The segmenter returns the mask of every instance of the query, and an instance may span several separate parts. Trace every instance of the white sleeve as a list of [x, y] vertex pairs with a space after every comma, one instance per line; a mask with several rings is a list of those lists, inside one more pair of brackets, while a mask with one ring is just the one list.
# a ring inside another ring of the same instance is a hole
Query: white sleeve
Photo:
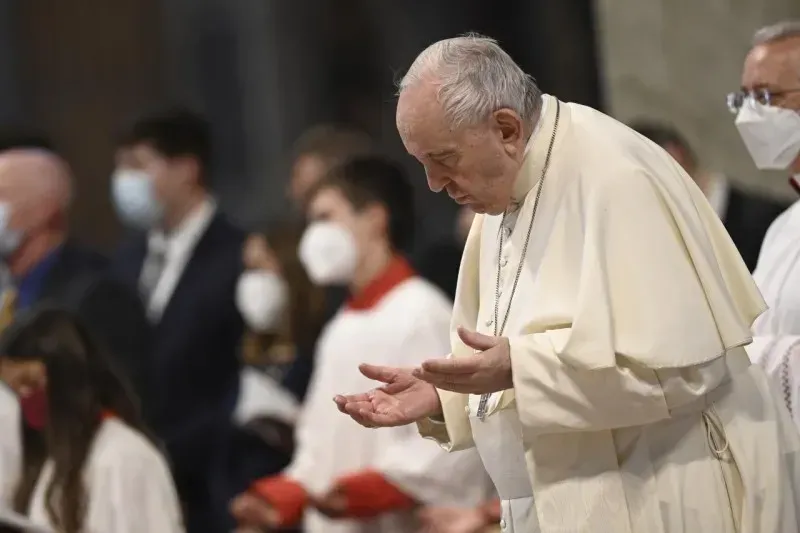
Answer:
[[282, 475], [298, 483], [308, 490], [318, 486], [314, 481], [318, 478], [317, 457], [317, 450], [326, 444], [319, 436], [320, 429], [313, 417], [311, 406], [323, 405], [324, 400], [334, 403], [330, 399], [320, 400], [321, 388], [317, 383], [320, 379], [321, 368], [324, 363], [317, 357], [307, 391], [306, 397], [298, 413], [295, 425], [295, 447], [291, 463], [283, 470]]
[[770, 379], [782, 399], [789, 410], [796, 425], [800, 428], [800, 335], [790, 335], [768, 336], [755, 336], [752, 343], [745, 347], [749, 357], [752, 362], [761, 366]]
[[[400, 428], [395, 428], [399, 434], [397, 439], [379, 458], [375, 468], [405, 493], [424, 505], [477, 505], [489, 497], [492, 485], [475, 448], [449, 453], [434, 442], [421, 438], [413, 425]], [[416, 366], [428, 359], [439, 357], [450, 351], [449, 315], [430, 311], [419, 319], [411, 337], [406, 341], [403, 352], [408, 355], [406, 366]]]
[[0, 429], [0, 467], [0, 507], [10, 507], [12, 502], [14, 489], [19, 478], [22, 460], [20, 436], [20, 414], [18, 400], [4, 385], [0, 384]]
[[119, 455], [113, 463], [98, 465], [90, 475], [89, 506], [86, 531], [122, 533], [156, 532], [161, 533], [185, 533], [179, 502], [168, 467], [163, 457], [154, 448], [143, 453]]

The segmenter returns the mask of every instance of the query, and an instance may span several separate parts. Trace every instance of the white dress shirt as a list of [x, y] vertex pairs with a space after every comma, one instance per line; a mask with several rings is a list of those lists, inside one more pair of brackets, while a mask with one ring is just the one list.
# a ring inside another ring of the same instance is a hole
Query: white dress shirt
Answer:
[[197, 244], [209, 225], [216, 211], [216, 202], [210, 197], [205, 200], [192, 212], [171, 232], [167, 234], [160, 230], [155, 230], [150, 233], [148, 241], [148, 253], [142, 271], [142, 276], [146, 275], [148, 269], [156, 257], [165, 254], [165, 263], [155, 286], [150, 293], [150, 297], [146, 305], [149, 319], [155, 323], [159, 321], [176, 288], [184, 270], [192, 255]]

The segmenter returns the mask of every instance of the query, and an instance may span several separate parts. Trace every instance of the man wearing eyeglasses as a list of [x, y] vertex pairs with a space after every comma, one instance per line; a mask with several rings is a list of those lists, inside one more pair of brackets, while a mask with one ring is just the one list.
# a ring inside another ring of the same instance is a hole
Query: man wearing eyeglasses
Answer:
[[[790, 173], [790, 182], [800, 193], [800, 20], [782, 22], [756, 31], [752, 47], [745, 60], [742, 76], [742, 90], [727, 97], [729, 105], [736, 114], [735, 124], [758, 169], [784, 170]], [[800, 426], [800, 200], [774, 221], [766, 235], [753, 276], [770, 308], [753, 324], [754, 342], [747, 347], [750, 358], [765, 368], [782, 394], [796, 424]]]

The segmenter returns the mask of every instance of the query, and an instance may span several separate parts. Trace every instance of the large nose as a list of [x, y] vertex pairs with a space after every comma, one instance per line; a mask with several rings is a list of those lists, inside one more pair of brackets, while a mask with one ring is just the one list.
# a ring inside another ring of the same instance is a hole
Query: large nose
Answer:
[[430, 190], [436, 193], [441, 192], [445, 187], [448, 183], [449, 179], [444, 173], [433, 170], [426, 168], [426, 174], [428, 185]]

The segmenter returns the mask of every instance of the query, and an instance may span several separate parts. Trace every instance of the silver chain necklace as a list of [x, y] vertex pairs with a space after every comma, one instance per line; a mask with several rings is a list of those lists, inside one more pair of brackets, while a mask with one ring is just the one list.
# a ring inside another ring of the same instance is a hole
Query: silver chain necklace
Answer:
[[[549, 144], [536, 195], [528, 228], [512, 288], [501, 325], [499, 321], [500, 286], [501, 280], [501, 266], [503, 246], [504, 226], [508, 210], [503, 213], [498, 249], [498, 258], [494, 307], [494, 337], [501, 336], [509, 316], [512, 303], [524, 264], [535, 218], [543, 188], [545, 178], [550, 162], [560, 116], [560, 102], [556, 99], [556, 114], [554, 127]], [[491, 393], [481, 395], [477, 413], [477, 417], [482, 421], [486, 419], [488, 401], [491, 397]]]

